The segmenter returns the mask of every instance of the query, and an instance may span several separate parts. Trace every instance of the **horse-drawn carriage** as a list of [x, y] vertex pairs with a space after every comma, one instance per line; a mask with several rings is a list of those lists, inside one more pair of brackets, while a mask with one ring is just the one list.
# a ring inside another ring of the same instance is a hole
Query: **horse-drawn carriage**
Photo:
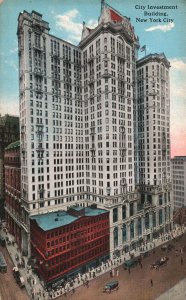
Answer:
[[165, 256], [166, 257], [163, 257], [159, 260], [158, 260], [151, 265], [151, 269], [155, 268], [153, 269], [159, 269], [159, 267], [164, 266], [166, 266], [169, 259], [169, 258]]

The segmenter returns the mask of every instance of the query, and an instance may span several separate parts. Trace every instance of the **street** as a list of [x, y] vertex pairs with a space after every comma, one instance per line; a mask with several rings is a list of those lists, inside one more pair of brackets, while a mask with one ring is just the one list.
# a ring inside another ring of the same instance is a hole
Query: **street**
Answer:
[[[182, 237], [166, 242], [167, 245], [171, 244], [175, 248], [170, 251], [162, 250], [162, 245], [150, 251], [150, 255], [142, 258], [141, 263], [130, 269], [130, 273], [128, 270], [124, 270], [123, 266], [115, 267], [113, 276], [108, 272], [94, 279], [89, 281], [89, 286], [82, 286], [74, 289], [74, 295], [72, 291], [66, 293], [68, 294], [56, 298], [60, 300], [69, 298], [76, 300], [99, 299], [104, 300], [108, 299], [115, 300], [153, 300], [172, 287], [181, 280], [186, 277], [186, 252], [184, 248], [186, 244], [186, 232]], [[13, 264], [5, 247], [4, 248], [0, 246], [0, 250], [4, 254], [8, 267], [8, 272], [4, 274], [0, 273], [0, 300], [23, 300], [32, 299], [26, 293], [26, 289], [21, 289], [16, 283], [12, 273]], [[103, 293], [103, 289], [106, 283], [107, 283], [113, 280], [119, 280], [119, 290], [108, 293]], [[157, 269], [151, 267], [151, 265], [165, 257], [165, 256], [169, 258], [166, 265], [165, 263]], [[34, 300], [43, 299], [35, 295]]]
[[[105, 300], [109, 298], [111, 300], [153, 300], [173, 286], [182, 279], [186, 277], [186, 254], [185, 250], [181, 255], [179, 251], [182, 246], [186, 245], [186, 233], [184, 236], [177, 241], [172, 241], [167, 243], [175, 246], [176, 248], [167, 253], [161, 250], [161, 246], [155, 249], [155, 253], [151, 252], [150, 256], [142, 259], [142, 269], [139, 265], [135, 267], [130, 269], [130, 273], [121, 266], [119, 268], [119, 276], [117, 277], [115, 271], [115, 275], [112, 279], [110, 276], [110, 273], [108, 272], [102, 276], [90, 281], [89, 288], [82, 286], [76, 290], [73, 295], [71, 291], [66, 298], [77, 300], [98, 299]], [[109, 294], [103, 292], [103, 288], [106, 283], [113, 280], [118, 280], [120, 285], [120, 286], [118, 291], [114, 291]], [[165, 255], [169, 257], [169, 260], [167, 264], [159, 268], [158, 270], [150, 268], [151, 264], [153, 263]], [[183, 264], [181, 264], [181, 256], [183, 259]], [[57, 298], [60, 299], [64, 299], [65, 296]], [[151, 286], [151, 279], [153, 283], [153, 286]]]
[[17, 284], [12, 274], [13, 264], [9, 255], [5, 247], [0, 246], [0, 250], [3, 254], [5, 258], [7, 265], [7, 273], [0, 273], [0, 300], [26, 300], [30, 299], [28, 297], [25, 289], [21, 289]]

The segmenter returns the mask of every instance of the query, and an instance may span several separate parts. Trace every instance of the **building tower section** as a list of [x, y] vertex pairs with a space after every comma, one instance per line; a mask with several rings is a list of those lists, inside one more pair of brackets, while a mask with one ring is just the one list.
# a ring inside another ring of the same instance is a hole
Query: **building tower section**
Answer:
[[137, 72], [138, 96], [136, 106], [138, 122], [138, 154], [139, 158], [138, 171], [140, 173], [139, 180], [139, 184], [148, 184], [153, 185], [162, 184], [169, 180], [170, 180], [170, 99], [169, 76], [169, 69], [170, 65], [164, 54], [156, 54], [152, 55], [150, 54], [137, 62]]
[[141, 202], [149, 205], [156, 206], [159, 211], [159, 225], [164, 224], [169, 224], [172, 213], [170, 205], [171, 182], [170, 175], [170, 99], [169, 72], [170, 64], [164, 54], [150, 54], [145, 57], [137, 61], [137, 96], [135, 104], [136, 120], [137, 127], [135, 128], [137, 136], [135, 146], [135, 169], [136, 167], [138, 181], [137, 182], [141, 196]]
[[130, 198], [136, 208], [137, 195], [135, 190], [134, 175], [134, 147], [133, 108], [136, 56], [139, 45], [137, 37], [135, 36], [134, 29], [131, 24], [129, 18], [123, 16], [118, 12], [102, 1], [102, 7], [98, 25], [95, 29], [91, 30], [83, 23], [82, 39], [79, 46], [82, 51], [83, 67], [83, 95], [85, 107], [85, 150], [86, 170], [87, 196], [90, 200], [97, 201], [98, 204], [104, 203], [105, 207], [109, 204], [110, 215], [111, 237], [110, 242], [111, 252], [123, 248], [124, 239], [122, 233], [123, 220], [122, 213], [122, 204]]
[[83, 112], [81, 90], [81, 51], [76, 47], [64, 41], [49, 34], [49, 27], [48, 23], [42, 20], [42, 15], [34, 11], [30, 14], [25, 11], [19, 15], [18, 24], [18, 32], [20, 72], [20, 112], [21, 134], [21, 152], [22, 174], [22, 197], [25, 208], [28, 213], [40, 213], [48, 211], [53, 207], [59, 209], [61, 205], [82, 196], [84, 190], [83, 153], [84, 149], [83, 118]]
[[84, 23], [83, 28], [82, 39], [79, 46], [82, 50], [83, 64], [83, 76], [84, 84], [83, 95], [85, 103], [85, 140], [86, 150], [85, 155], [89, 162], [87, 173], [87, 190], [92, 194], [114, 196], [120, 195], [127, 190], [130, 192], [134, 191], [133, 130], [133, 101], [134, 71], [136, 60], [136, 50], [138, 47], [138, 41], [134, 33], [134, 30], [130, 23], [129, 19], [123, 16], [103, 2], [98, 25], [94, 30], [90, 30]]

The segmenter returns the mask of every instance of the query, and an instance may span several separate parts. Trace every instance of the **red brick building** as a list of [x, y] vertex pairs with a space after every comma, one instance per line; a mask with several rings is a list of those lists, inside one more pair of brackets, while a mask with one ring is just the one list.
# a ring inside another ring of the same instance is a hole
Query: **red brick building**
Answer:
[[20, 154], [20, 141], [15, 141], [17, 142], [12, 143], [7, 147], [5, 149], [4, 159], [5, 177], [5, 218], [7, 226], [8, 231], [14, 236], [15, 241], [21, 249], [21, 227], [20, 223], [21, 215], [21, 177]]
[[38, 273], [46, 283], [53, 283], [56, 279], [67, 278], [86, 271], [91, 267], [96, 266], [109, 257], [109, 212], [102, 209], [88, 207], [84, 208], [80, 207], [73, 207], [67, 211], [53, 212], [48, 214], [33, 216], [32, 215], [30, 223], [31, 229], [31, 254], [36, 260], [36, 264], [38, 271]]

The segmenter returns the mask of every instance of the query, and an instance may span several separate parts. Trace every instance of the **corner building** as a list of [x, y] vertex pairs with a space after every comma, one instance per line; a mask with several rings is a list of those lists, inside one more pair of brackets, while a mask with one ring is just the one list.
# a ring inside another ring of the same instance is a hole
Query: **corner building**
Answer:
[[[34, 11], [30, 13], [25, 11], [18, 16], [18, 32], [20, 71], [20, 112], [21, 134], [22, 201], [25, 212], [25, 223], [28, 229], [28, 234], [24, 236], [29, 240], [29, 221], [31, 216], [50, 213], [52, 211], [66, 210], [73, 205], [77, 205], [85, 207], [95, 204], [99, 207], [109, 211], [110, 225], [110, 256], [120, 255], [123, 250], [128, 251], [153, 235], [145, 230], [144, 212], [139, 191], [136, 187], [134, 169], [134, 101], [136, 97], [136, 62], [139, 43], [129, 19], [102, 1], [101, 14], [99, 18], [98, 26], [94, 29], [89, 28], [83, 22], [82, 39], [77, 47], [63, 40], [49, 34], [49, 24], [42, 19], [42, 15]], [[147, 228], [150, 224], [147, 219]]]
[[55, 283], [56, 279], [62, 276], [66, 278], [75, 276], [79, 273], [87, 272], [89, 268], [99, 265], [102, 261], [106, 261], [109, 257], [109, 214], [108, 210], [98, 209], [95, 207], [75, 207], [69, 209], [67, 212], [63, 211], [34, 216], [31, 217], [31, 240], [32, 254], [37, 260], [39, 268], [38, 272], [42, 277], [46, 283]]

